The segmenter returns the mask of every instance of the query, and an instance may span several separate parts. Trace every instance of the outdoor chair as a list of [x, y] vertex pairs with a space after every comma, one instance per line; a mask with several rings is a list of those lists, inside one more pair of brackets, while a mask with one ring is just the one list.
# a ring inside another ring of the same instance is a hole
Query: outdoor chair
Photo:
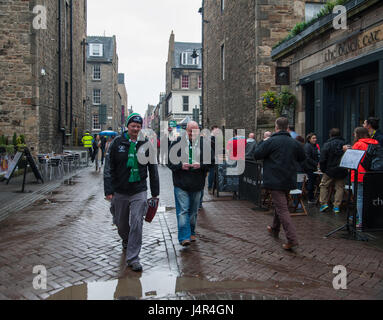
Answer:
[[74, 161], [74, 165], [75, 169], [78, 169], [81, 165], [81, 161], [80, 154], [78, 153], [73, 153]]
[[44, 178], [45, 180], [48, 176], [48, 160], [44, 154], [40, 154], [36, 157], [38, 157], [38, 161], [39, 171], [43, 173]]
[[64, 172], [65, 172], [65, 168], [67, 168], [67, 172], [65, 173], [69, 174], [73, 170], [74, 166], [74, 156], [69, 154], [64, 156], [63, 157], [63, 164]]
[[61, 158], [50, 158], [48, 162], [48, 166], [50, 170], [50, 174], [49, 177], [50, 181], [52, 180], [52, 176], [55, 177], [59, 178], [64, 176], [63, 162]]
[[[291, 216], [305, 215], [309, 215], [308, 214], [303, 201], [303, 188], [305, 185], [306, 180], [307, 182], [307, 175], [302, 173], [298, 173], [297, 176], [298, 189], [292, 190], [290, 192], [288, 198], [289, 204], [292, 203], [292, 205], [289, 205]], [[300, 209], [304, 212], [298, 212], [298, 209]], [[301, 208], [299, 208], [299, 205], [301, 205]]]

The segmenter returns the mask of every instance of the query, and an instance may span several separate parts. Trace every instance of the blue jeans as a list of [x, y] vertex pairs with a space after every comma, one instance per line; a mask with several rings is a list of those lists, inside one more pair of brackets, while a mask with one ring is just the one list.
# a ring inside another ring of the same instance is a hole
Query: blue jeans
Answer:
[[[363, 183], [358, 183], [358, 188], [357, 193], [358, 191], [357, 198], [357, 218], [358, 218], [360, 223], [362, 223], [363, 209]], [[355, 183], [353, 183], [353, 192], [355, 196]]]
[[190, 237], [195, 235], [195, 230], [197, 218], [198, 210], [200, 202], [201, 196], [201, 191], [195, 192], [188, 192], [176, 187], [174, 189], [175, 196], [176, 210], [178, 226], [178, 239], [180, 244], [185, 240], [191, 240]]
[[213, 188], [215, 173], [215, 166], [212, 166], [209, 171], [208, 178], [208, 188], [209, 190]]

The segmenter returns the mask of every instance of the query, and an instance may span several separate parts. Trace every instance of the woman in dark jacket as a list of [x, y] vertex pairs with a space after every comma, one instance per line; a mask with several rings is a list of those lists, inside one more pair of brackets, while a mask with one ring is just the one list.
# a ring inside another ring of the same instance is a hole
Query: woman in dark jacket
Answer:
[[318, 170], [318, 166], [320, 157], [320, 152], [317, 145], [317, 135], [314, 133], [310, 133], [306, 138], [306, 142], [304, 147], [306, 158], [304, 165], [304, 169], [308, 176], [307, 190], [308, 192], [308, 202], [311, 204], [315, 203], [314, 194], [314, 190], [317, 177], [314, 173]]

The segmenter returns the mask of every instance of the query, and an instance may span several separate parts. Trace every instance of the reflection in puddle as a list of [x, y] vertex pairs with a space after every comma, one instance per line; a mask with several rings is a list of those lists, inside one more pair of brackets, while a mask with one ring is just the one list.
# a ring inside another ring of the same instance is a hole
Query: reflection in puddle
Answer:
[[[189, 277], [180, 277], [169, 271], [153, 271], [147, 274], [143, 274], [131, 275], [125, 278], [106, 282], [101, 282], [85, 284], [67, 288], [49, 297], [48, 300], [106, 300], [129, 299], [161, 298], [178, 293], [183, 293], [210, 290], [227, 290], [234, 289], [241, 290], [246, 289], [283, 288], [288, 291], [300, 288], [302, 288], [303, 284], [295, 281], [280, 283], [277, 286], [275, 282], [251, 281], [237, 281], [233, 280], [219, 281], [209, 281], [204, 279]], [[305, 283], [304, 287], [315, 287], [318, 285]]]
[[176, 292], [176, 288], [177, 276], [169, 272], [159, 271], [147, 274], [137, 275], [137, 277], [131, 277], [105, 282], [100, 282], [85, 284], [67, 288], [48, 298], [48, 300], [111, 300], [123, 298], [127, 298], [138, 299], [148, 297], [157, 297], [159, 298]]

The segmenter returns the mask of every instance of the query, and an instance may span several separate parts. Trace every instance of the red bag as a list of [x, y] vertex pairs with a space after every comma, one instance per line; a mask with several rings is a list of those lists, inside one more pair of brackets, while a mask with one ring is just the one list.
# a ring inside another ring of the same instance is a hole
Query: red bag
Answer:
[[159, 199], [157, 198], [152, 198], [148, 200], [148, 209], [145, 217], [145, 221], [149, 223], [151, 223], [153, 220], [157, 212], [159, 204]]

